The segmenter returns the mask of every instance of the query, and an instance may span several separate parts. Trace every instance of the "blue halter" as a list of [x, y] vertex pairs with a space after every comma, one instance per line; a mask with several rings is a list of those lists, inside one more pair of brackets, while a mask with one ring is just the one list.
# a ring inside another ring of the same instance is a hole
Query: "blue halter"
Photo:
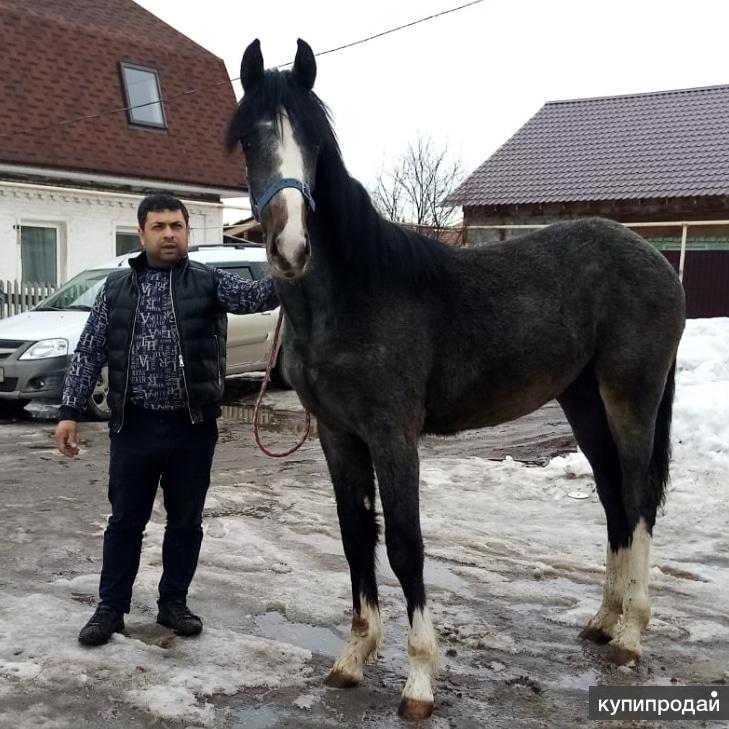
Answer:
[[251, 190], [249, 192], [251, 203], [252, 211], [255, 218], [260, 221], [262, 212], [275, 195], [281, 190], [287, 188], [294, 188], [299, 190], [303, 196], [310, 210], [315, 213], [316, 206], [308, 184], [297, 179], [293, 178], [282, 178], [272, 183], [266, 190], [257, 201]]

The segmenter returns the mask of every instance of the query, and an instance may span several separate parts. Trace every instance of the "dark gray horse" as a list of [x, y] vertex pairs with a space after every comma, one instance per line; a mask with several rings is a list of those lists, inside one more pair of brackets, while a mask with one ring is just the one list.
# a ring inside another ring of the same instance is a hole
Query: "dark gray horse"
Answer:
[[381, 219], [362, 186], [347, 174], [325, 107], [312, 91], [317, 69], [311, 48], [300, 40], [292, 72], [265, 71], [258, 40], [245, 50], [240, 73], [245, 93], [229, 128], [229, 145], [243, 144], [252, 201], [265, 229], [268, 257], [287, 319], [284, 352], [289, 377], [304, 405], [317, 417], [321, 442], [333, 482], [345, 554], [350, 566], [354, 612], [350, 637], [327, 680], [329, 685], [347, 687], [361, 681], [364, 663], [375, 655], [382, 634], [374, 560], [378, 529], [375, 513], [375, 475], [384, 515], [387, 554], [408, 602], [410, 671], [399, 710], [404, 717], [428, 717], [434, 704], [430, 676], [437, 659], [436, 639], [426, 605], [419, 506], [418, 440], [421, 433], [448, 433], [515, 420], [556, 397], [591, 465], [608, 524], [607, 574], [602, 605], [583, 632], [585, 638], [608, 642], [612, 659], [632, 665], [641, 654], [640, 633], [649, 621], [648, 574], [651, 535], [668, 476], [675, 354], [684, 325], [684, 296], [679, 280], [667, 260], [642, 239], [618, 224], [594, 218], [555, 225], [515, 241], [476, 249], [451, 249]]

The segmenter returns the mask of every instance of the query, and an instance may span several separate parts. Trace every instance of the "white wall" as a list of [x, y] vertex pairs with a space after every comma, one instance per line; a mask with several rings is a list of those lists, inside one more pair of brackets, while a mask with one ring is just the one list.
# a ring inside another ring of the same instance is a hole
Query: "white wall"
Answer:
[[[0, 280], [22, 279], [19, 226], [23, 225], [56, 226], [58, 230], [58, 272], [59, 284], [64, 282], [84, 269], [101, 264], [115, 256], [115, 238], [117, 229], [131, 231], [137, 228], [136, 209], [143, 196], [139, 195], [106, 193], [102, 194], [78, 189], [55, 189], [0, 182]], [[191, 243], [218, 243], [222, 241], [223, 212], [222, 205], [202, 204], [184, 201], [190, 213]]]

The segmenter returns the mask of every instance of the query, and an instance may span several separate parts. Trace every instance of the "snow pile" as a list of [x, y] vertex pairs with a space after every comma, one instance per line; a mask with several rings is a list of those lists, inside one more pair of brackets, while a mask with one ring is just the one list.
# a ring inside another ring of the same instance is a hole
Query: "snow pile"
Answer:
[[673, 435], [674, 459], [705, 456], [729, 469], [729, 317], [689, 321], [678, 351]]
[[[104, 649], [89, 650], [80, 645], [76, 638], [79, 628], [89, 616], [91, 608], [76, 603], [64, 595], [60, 597], [39, 593], [15, 597], [3, 596], [0, 601], [3, 628], [0, 632], [0, 676], [29, 682], [55, 691], [74, 692], [87, 688], [102, 687], [107, 694], [164, 719], [187, 719], [206, 726], [213, 724], [216, 710], [205, 699], [218, 694], [231, 695], [246, 687], [275, 687], [303, 684], [309, 673], [310, 651], [284, 643], [251, 636], [234, 630], [206, 626], [204, 641], [175, 639], [148, 619], [132, 616], [126, 622], [145, 622], [134, 630], [135, 638], [118, 634]], [[64, 581], [69, 593], [86, 579]], [[0, 682], [0, 697], [4, 688]]]

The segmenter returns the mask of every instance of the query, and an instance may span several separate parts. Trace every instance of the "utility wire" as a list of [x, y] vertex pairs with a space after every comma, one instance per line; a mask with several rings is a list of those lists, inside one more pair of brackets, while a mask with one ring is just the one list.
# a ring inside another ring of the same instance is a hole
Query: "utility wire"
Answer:
[[[318, 57], [353, 47], [416, 25], [484, 2], [484, 0], [474, 0], [465, 4], [421, 18], [365, 38], [314, 54]], [[281, 68], [287, 66], [292, 65], [293, 61], [278, 66], [275, 68]]]
[[[6, 139], [18, 136], [33, 136], [54, 129], [68, 126], [85, 121], [93, 120], [109, 115], [141, 108], [158, 104], [164, 104], [239, 80], [241, 77], [235, 77], [184, 92], [158, 100], [134, 105], [123, 106], [65, 120], [38, 127], [32, 127], [28, 129], [20, 129], [0, 134], [0, 139]], [[371, 36], [323, 51], [314, 55], [319, 57], [350, 48], [440, 17], [484, 2], [484, 0], [472, 0], [471, 2], [433, 14], [381, 32]], [[282, 68], [293, 64], [293, 60], [275, 67]]]

